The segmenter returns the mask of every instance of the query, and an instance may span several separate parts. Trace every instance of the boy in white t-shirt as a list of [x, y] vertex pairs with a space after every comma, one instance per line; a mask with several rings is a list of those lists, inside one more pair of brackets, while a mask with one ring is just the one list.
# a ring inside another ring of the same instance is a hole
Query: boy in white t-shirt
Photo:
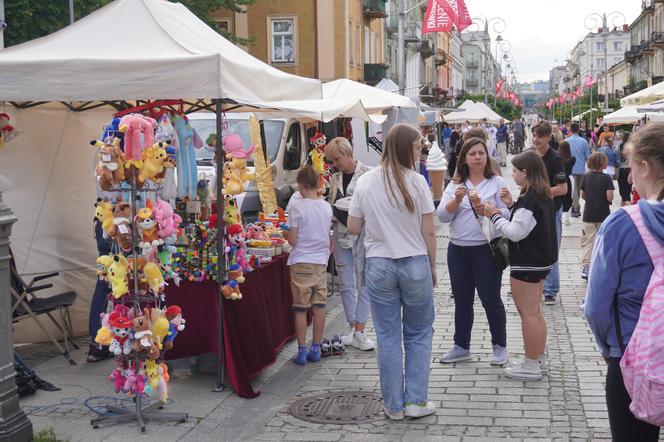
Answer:
[[[295, 329], [298, 342], [298, 354], [293, 360], [296, 364], [305, 365], [307, 360], [318, 362], [321, 356], [320, 346], [325, 324], [325, 307], [327, 283], [325, 274], [330, 253], [330, 228], [332, 220], [332, 210], [330, 205], [318, 195], [319, 176], [310, 165], [301, 169], [296, 177], [302, 199], [294, 204], [289, 213], [290, 230], [288, 240], [292, 247], [287, 263], [290, 267], [291, 285], [293, 300], [292, 308], [295, 313]], [[313, 309], [313, 339], [308, 354], [306, 344], [307, 311]]]

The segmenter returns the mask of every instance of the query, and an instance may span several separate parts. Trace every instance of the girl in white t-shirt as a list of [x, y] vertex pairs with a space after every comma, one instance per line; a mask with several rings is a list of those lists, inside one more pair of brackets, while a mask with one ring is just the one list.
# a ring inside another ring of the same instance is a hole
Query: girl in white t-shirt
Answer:
[[[397, 124], [390, 131], [384, 141], [383, 154], [380, 165], [358, 178], [349, 212], [348, 232], [359, 235], [364, 227], [366, 256], [365, 277], [377, 339], [379, 374], [386, 415], [393, 420], [400, 420], [405, 417], [421, 417], [435, 413], [435, 405], [427, 400], [428, 382], [434, 319], [433, 288], [436, 278], [435, 266], [436, 244], [433, 220], [434, 207], [431, 192], [424, 178], [417, 171], [423, 140], [418, 130], [406, 124]], [[403, 360], [402, 339], [406, 354], [405, 377]]]

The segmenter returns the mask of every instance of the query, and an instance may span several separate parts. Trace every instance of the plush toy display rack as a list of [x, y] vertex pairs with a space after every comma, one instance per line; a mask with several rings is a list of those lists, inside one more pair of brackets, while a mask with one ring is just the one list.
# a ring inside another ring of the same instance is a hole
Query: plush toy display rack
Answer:
[[[135, 405], [135, 409], [119, 407], [108, 404], [104, 406], [110, 414], [91, 419], [91, 424], [95, 429], [103, 425], [113, 425], [137, 421], [142, 432], [146, 431], [146, 421], [151, 420], [184, 423], [188, 418], [188, 413], [166, 412], [156, 411], [162, 409], [165, 404], [158, 400], [143, 409], [143, 394], [134, 394], [133, 398]], [[142, 305], [147, 304], [158, 305], [158, 295], [148, 296], [139, 295], [138, 260], [139, 256], [137, 252], [138, 242], [137, 228], [133, 228], [131, 233], [133, 266], [131, 270], [133, 275], [133, 285], [132, 308], [137, 315], [142, 311]], [[125, 191], [130, 190], [132, 220], [134, 220], [138, 212], [137, 207], [137, 170], [133, 167], [129, 169], [131, 174], [131, 189], [122, 188], [117, 190]], [[142, 362], [148, 359], [144, 352], [135, 351], [131, 354], [118, 356], [125, 359], [129, 362], [133, 358], [135, 367], [139, 367]], [[158, 192], [158, 189], [140, 189], [144, 192]], [[163, 358], [163, 353], [158, 357]], [[122, 301], [124, 306], [124, 297]]]

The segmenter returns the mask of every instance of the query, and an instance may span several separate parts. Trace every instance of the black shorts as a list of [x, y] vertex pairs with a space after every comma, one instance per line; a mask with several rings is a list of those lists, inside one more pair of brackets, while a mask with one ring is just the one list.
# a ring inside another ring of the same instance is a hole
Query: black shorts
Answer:
[[546, 279], [547, 275], [549, 274], [550, 270], [543, 271], [511, 271], [509, 276], [520, 281], [531, 283], [537, 283], [542, 280]]

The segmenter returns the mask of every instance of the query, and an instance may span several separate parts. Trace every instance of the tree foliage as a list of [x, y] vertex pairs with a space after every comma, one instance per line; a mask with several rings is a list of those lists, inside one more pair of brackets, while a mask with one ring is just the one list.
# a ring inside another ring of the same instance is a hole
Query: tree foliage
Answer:
[[[8, 26], [4, 34], [5, 46], [11, 46], [44, 36], [63, 28], [69, 24], [69, 2], [65, 0], [5, 0], [5, 20]], [[210, 17], [211, 13], [219, 9], [225, 9], [237, 12], [242, 12], [242, 6], [252, 4], [256, 0], [179, 0], [202, 20], [226, 37], [237, 44], [248, 44], [252, 42], [245, 39], [239, 39], [234, 36], [222, 31]], [[97, 9], [111, 2], [113, 0], [74, 0], [74, 10], [75, 20], [79, 20]], [[175, 2], [178, 0], [169, 0]]]

